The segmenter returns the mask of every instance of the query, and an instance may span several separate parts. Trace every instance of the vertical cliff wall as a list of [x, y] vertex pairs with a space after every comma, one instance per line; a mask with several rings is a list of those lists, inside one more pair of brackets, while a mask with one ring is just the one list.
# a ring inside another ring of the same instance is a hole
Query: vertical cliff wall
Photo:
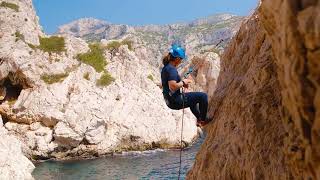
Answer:
[[280, 1], [264, 0], [259, 12], [262, 19], [263, 24], [271, 41], [278, 69], [278, 77], [281, 88], [281, 95], [283, 103], [282, 111], [283, 109], [282, 122], [286, 128], [287, 137], [285, 140], [283, 150], [286, 154], [285, 158], [295, 176], [302, 174], [306, 177], [313, 177], [320, 178], [320, 116], [319, 112], [320, 108], [320, 30], [320, 0], [302, 0]]
[[281, 1], [271, 0], [264, 0], [255, 14], [244, 22], [238, 33], [229, 46], [221, 60], [221, 70], [216, 91], [208, 113], [215, 118], [214, 122], [208, 125], [207, 130], [208, 135], [198, 154], [193, 168], [188, 175], [188, 179], [285, 179], [320, 178], [319, 159], [320, 155], [319, 126], [319, 117], [320, 101], [319, 97], [320, 49], [320, 1], [314, 0], [285, 0]]

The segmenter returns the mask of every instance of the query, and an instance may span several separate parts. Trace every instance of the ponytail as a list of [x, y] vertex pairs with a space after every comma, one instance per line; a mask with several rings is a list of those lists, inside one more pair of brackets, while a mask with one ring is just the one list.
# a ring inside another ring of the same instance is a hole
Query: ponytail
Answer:
[[162, 62], [165, 67], [168, 63], [169, 64], [170, 61], [174, 61], [176, 59], [170, 54], [172, 53], [169, 53], [163, 58]]

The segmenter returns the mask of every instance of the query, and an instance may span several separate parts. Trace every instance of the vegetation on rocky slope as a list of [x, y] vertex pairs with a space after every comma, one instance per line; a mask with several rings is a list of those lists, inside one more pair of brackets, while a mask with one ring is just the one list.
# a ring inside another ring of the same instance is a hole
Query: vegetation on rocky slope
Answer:
[[0, 5], [0, 7], [3, 7], [12, 9], [17, 12], [19, 11], [19, 6], [13, 3], [4, 2], [4, 0]]
[[118, 41], [113, 41], [107, 44], [106, 48], [111, 51], [116, 50], [121, 46], [123, 45], [127, 45], [129, 50], [133, 51], [131, 50], [133, 50], [132, 48], [133, 42], [129, 40], [126, 39], [120, 42]]
[[[53, 53], [59, 53], [65, 51], [66, 51], [65, 46], [65, 41], [63, 37], [53, 36], [52, 36], [48, 38], [44, 37], [39, 37], [40, 42], [40, 46], [38, 48], [44, 51], [44, 52]], [[29, 46], [30, 48], [30, 45]]]
[[146, 77], [152, 81], [154, 81], [153, 75], [151, 74], [150, 74]]
[[55, 74], [51, 75], [45, 74], [41, 76], [41, 79], [48, 84], [52, 84], [56, 83], [61, 82], [70, 74], [68, 73], [62, 73], [58, 74]]
[[99, 45], [101, 44], [90, 44], [89, 46], [90, 50], [86, 53], [80, 54], [77, 55], [77, 59], [82, 62], [91, 66], [98, 72], [102, 72], [107, 64], [105, 60], [105, 58], [103, 52], [103, 48]]
[[97, 80], [96, 85], [99, 86], [107, 86], [111, 84], [115, 79], [106, 71], [103, 71], [105, 72], [101, 75], [100, 79]]
[[89, 80], [90, 80], [90, 76], [89, 72], [86, 72], [83, 76], [84, 79]]
[[[111, 76], [109, 72], [108, 72], [104, 69], [107, 64], [107, 63], [105, 60], [104, 53], [104, 49], [100, 44], [96, 43], [88, 45], [90, 49], [87, 53], [79, 54], [77, 55], [77, 59], [82, 62], [93, 67], [99, 73], [103, 71], [103, 73], [100, 78], [100, 79], [97, 80], [96, 85], [99, 86], [107, 86], [111, 84], [115, 79]], [[90, 79], [89, 77], [89, 73], [85, 73], [87, 74], [84, 74], [84, 78], [88, 80]]]
[[20, 40], [23, 40], [21, 41], [25, 42], [25, 38], [23, 34], [22, 34], [18, 31], [15, 32], [16, 41], [15, 39], [16, 42]]

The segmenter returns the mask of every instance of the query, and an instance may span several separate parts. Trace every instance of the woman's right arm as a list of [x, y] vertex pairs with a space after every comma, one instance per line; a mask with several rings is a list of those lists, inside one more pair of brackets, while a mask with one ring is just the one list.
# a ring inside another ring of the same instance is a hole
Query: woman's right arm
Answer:
[[184, 79], [178, 83], [174, 80], [168, 81], [168, 83], [170, 91], [174, 92], [179, 89], [183, 87], [185, 83], [186, 85], [191, 83], [192, 81], [189, 79]]

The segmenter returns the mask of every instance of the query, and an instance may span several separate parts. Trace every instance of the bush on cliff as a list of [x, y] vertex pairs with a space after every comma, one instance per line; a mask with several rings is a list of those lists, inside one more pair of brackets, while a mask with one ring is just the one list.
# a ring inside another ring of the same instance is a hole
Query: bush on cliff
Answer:
[[129, 50], [132, 51], [132, 47], [133, 43], [131, 40], [126, 39], [120, 42], [118, 41], [113, 41], [107, 44], [109, 45], [106, 46], [107, 50], [113, 51], [114, 50], [120, 49], [118, 48], [123, 45], [127, 45]]
[[152, 81], [154, 81], [154, 79], [152, 75], [153, 74], [149, 74], [147, 78], [151, 80]]
[[20, 40], [24, 42], [25, 42], [25, 38], [23, 34], [22, 34], [18, 31], [16, 31], [15, 33], [16, 41], [15, 39], [16, 42]]
[[89, 80], [90, 80], [90, 76], [89, 72], [87, 72], [83, 75], [84, 79]]
[[115, 79], [106, 71], [104, 71], [104, 72], [100, 78], [100, 79], [97, 80], [96, 85], [99, 86], [107, 86], [111, 84]]
[[39, 37], [40, 39], [40, 45], [41, 46], [37, 47], [45, 52], [48, 52], [49, 54], [54, 53], [59, 53], [65, 51], [66, 51], [65, 46], [65, 41], [63, 37], [53, 36], [52, 36], [48, 38], [44, 37]]
[[80, 54], [77, 55], [77, 59], [82, 62], [91, 66], [98, 72], [102, 72], [107, 64], [105, 60], [105, 58], [103, 52], [103, 48], [98, 44], [90, 44], [89, 46], [90, 50], [86, 53]]
[[53, 84], [58, 82], [62, 82], [69, 74], [70, 73], [61, 73], [59, 74], [49, 75], [47, 74], [41, 75], [41, 79], [48, 84]]
[[133, 42], [130, 40], [126, 39], [122, 41], [121, 44], [123, 45], [127, 45], [129, 50], [132, 51], [133, 49], [132, 48]]
[[118, 49], [121, 45], [121, 43], [117, 41], [113, 41], [109, 43], [108, 43], [106, 47], [108, 50], [112, 51]]
[[3, 1], [0, 5], [0, 7], [3, 7], [12, 9], [16, 11], [17, 13], [19, 10], [19, 6], [15, 4], [6, 2]]

